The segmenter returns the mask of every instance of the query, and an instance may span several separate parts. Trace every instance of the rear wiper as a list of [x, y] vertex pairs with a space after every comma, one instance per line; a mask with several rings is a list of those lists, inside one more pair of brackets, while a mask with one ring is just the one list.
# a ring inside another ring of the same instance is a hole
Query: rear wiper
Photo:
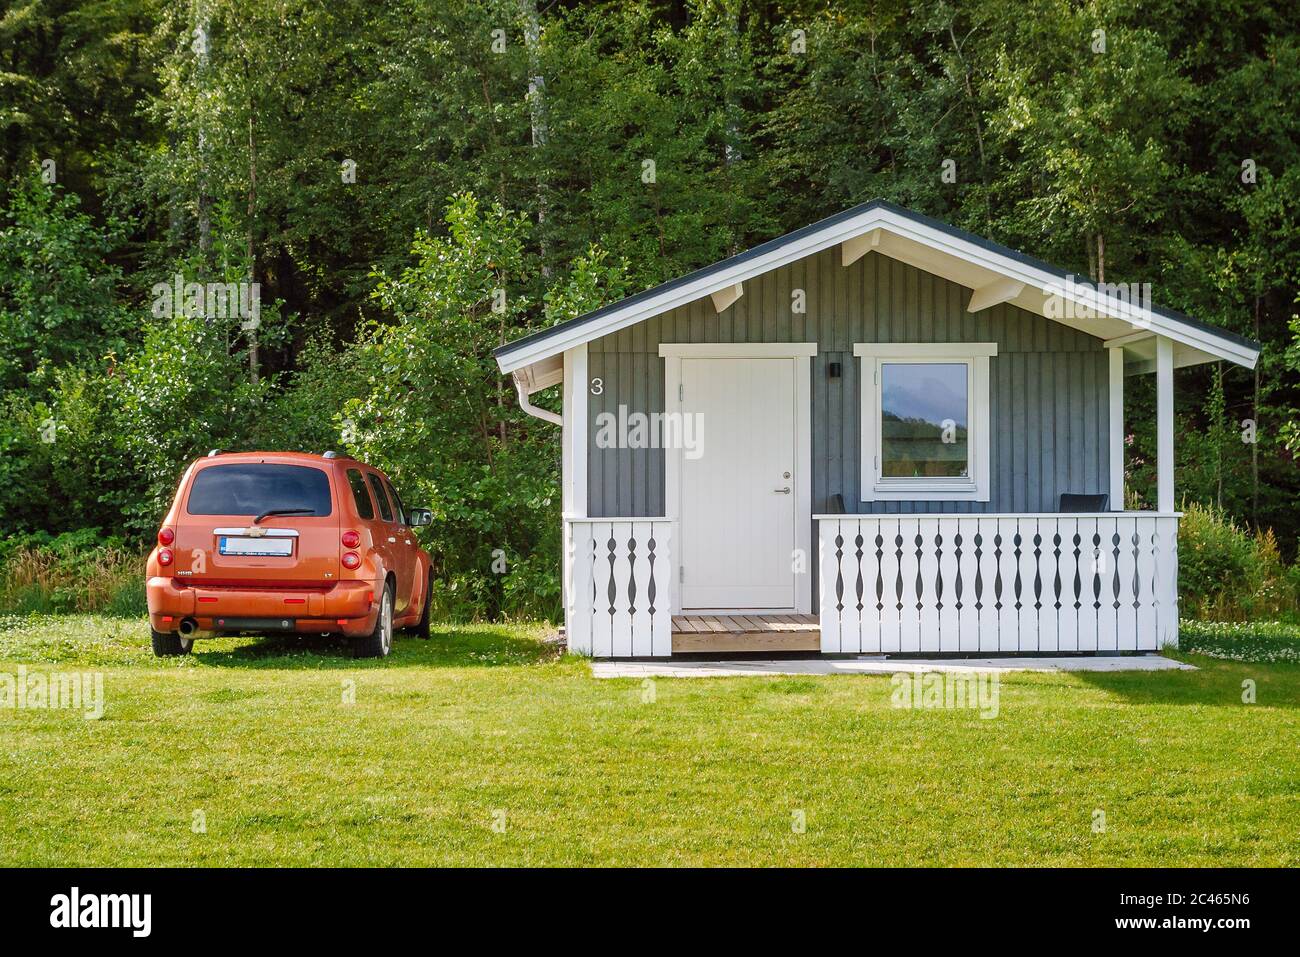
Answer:
[[291, 515], [309, 514], [314, 515], [316, 511], [312, 508], [284, 508], [280, 509], [274, 509], [265, 511], [252, 520], [254, 525], [258, 524], [264, 519], [270, 516]]

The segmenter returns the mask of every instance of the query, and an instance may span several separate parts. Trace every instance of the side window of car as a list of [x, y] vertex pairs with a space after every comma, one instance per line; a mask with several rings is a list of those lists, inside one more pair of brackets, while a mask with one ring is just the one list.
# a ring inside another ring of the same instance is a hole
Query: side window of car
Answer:
[[408, 521], [404, 505], [400, 497], [391, 483], [386, 481], [385, 484], [388, 492], [391, 498], [397, 514], [397, 520], [399, 524], [405, 525]]
[[384, 521], [393, 522], [393, 514], [379, 478], [375, 472], [367, 473], [367, 475], [382, 517]]
[[347, 476], [354, 498], [358, 514], [361, 519], [370, 520], [374, 519], [374, 508], [364, 479], [358, 469], [347, 469]]

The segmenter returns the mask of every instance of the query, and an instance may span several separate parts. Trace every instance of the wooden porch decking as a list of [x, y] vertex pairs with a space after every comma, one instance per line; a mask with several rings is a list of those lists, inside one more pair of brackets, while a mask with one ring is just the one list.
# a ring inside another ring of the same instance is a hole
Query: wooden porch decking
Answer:
[[820, 628], [817, 616], [788, 614], [738, 615], [675, 615], [672, 619], [672, 653], [820, 651]]

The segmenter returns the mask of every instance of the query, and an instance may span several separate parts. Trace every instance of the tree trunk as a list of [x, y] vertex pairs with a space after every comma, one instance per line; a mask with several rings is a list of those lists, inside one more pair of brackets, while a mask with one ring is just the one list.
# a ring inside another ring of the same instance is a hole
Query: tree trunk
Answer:
[[[1254, 441], [1251, 446], [1252, 492], [1252, 525], [1257, 531], [1259, 527], [1258, 511], [1259, 497], [1259, 468], [1258, 445], [1260, 430], [1260, 368], [1257, 360], [1253, 373], [1253, 395]], [[1257, 293], [1254, 302], [1254, 336], [1256, 341], [1260, 342], [1260, 297]]]
[[[524, 36], [527, 55], [529, 76], [528, 97], [530, 112], [531, 138], [533, 147], [539, 156], [547, 141], [548, 135], [545, 94], [545, 79], [540, 68], [540, 24], [535, 0], [519, 0], [524, 24]], [[544, 172], [539, 170], [537, 189], [538, 220], [541, 261], [541, 273], [544, 279], [549, 279], [550, 273], [546, 235], [546, 224], [548, 209], [548, 198]]]
[[1223, 364], [1221, 360], [1216, 363], [1214, 379], [1216, 420], [1213, 424], [1215, 440], [1216, 472], [1216, 506], [1220, 511], [1223, 507], [1224, 456], [1227, 427], [1225, 417], [1226, 398], [1224, 394]]
[[1097, 238], [1097, 283], [1105, 283], [1105, 249], [1104, 234], [1098, 231]]
[[967, 98], [968, 108], [972, 118], [976, 138], [980, 167], [981, 181], [986, 185], [988, 184], [986, 159], [979, 112], [970, 77], [970, 70], [962, 53], [960, 45], [956, 37], [953, 25], [956, 17], [948, 23], [948, 31], [953, 47], [963, 71], [963, 82]]
[[[247, 241], [248, 281], [250, 285], [250, 302], [252, 294], [252, 284], [256, 282], [255, 226], [257, 185], [257, 159], [255, 135], [255, 113], [254, 104], [250, 101], [248, 132], [249, 158], [249, 181], [247, 201]], [[249, 358], [250, 380], [253, 385], [257, 385], [259, 381], [258, 329], [255, 323], [249, 330]]]
[[[199, 194], [197, 203], [199, 248], [204, 276], [199, 278], [206, 280], [213, 268], [211, 225], [211, 215], [212, 199], [209, 191], [208, 150], [205, 109], [201, 107], [198, 112], [198, 134]], [[200, 3], [196, 18], [195, 52], [196, 56], [196, 84], [202, 89], [206, 84], [209, 62], [208, 37], [210, 22], [206, 10]]]

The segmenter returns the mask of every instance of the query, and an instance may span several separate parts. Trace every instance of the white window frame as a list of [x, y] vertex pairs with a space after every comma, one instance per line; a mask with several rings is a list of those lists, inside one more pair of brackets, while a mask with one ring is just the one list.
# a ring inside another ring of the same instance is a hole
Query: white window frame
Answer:
[[[989, 359], [997, 355], [997, 343], [856, 343], [853, 354], [860, 360], [861, 434], [860, 501], [969, 501], [988, 502], [990, 498], [990, 386]], [[968, 366], [968, 477], [963, 479], [929, 478], [884, 478], [881, 474], [881, 365], [885, 363], [960, 363]]]

